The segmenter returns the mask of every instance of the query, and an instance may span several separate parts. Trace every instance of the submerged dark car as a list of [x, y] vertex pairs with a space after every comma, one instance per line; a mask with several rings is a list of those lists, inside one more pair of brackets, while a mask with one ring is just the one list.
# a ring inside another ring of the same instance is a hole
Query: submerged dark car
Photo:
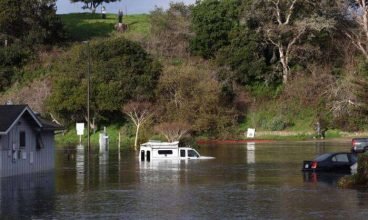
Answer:
[[312, 161], [304, 161], [302, 170], [305, 171], [310, 171], [317, 172], [315, 171], [332, 172], [350, 172], [351, 170], [351, 166], [357, 162], [357, 158], [356, 154], [352, 153], [343, 152], [339, 152], [337, 153], [326, 153], [318, 156]]

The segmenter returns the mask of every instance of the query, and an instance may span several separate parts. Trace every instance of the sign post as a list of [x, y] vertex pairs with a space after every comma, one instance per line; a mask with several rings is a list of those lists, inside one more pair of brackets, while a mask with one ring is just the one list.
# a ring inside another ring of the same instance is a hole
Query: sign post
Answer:
[[248, 139], [249, 138], [254, 138], [255, 136], [255, 128], [248, 128], [247, 131], [246, 135]]
[[82, 135], [84, 135], [84, 123], [76, 123], [76, 127], [77, 135], [79, 135], [80, 143], [81, 144]]

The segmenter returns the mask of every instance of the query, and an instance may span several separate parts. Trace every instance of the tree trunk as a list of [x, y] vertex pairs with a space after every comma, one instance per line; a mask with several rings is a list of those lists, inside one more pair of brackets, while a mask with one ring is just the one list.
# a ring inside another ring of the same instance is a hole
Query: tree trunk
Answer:
[[280, 45], [279, 49], [280, 61], [282, 65], [283, 71], [283, 82], [284, 86], [286, 84], [288, 80], [289, 70], [288, 64], [287, 57], [286, 58], [282, 47]]
[[140, 127], [139, 123], [136, 128], [136, 133], [135, 137], [134, 150], [137, 151], [138, 140], [138, 136]]

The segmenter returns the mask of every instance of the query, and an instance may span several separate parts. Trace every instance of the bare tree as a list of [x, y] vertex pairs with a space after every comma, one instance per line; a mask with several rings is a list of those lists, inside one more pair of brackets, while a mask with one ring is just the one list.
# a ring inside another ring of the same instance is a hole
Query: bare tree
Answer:
[[135, 136], [134, 149], [137, 150], [138, 141], [139, 131], [142, 126], [153, 114], [152, 108], [152, 104], [149, 102], [142, 102], [132, 101], [124, 105], [122, 110], [132, 121], [136, 127], [136, 132]]
[[257, 2], [256, 4], [263, 4], [262, 7], [266, 7], [266, 11], [271, 16], [262, 15], [263, 30], [268, 41], [274, 45], [278, 51], [280, 61], [282, 68], [282, 73], [283, 83], [286, 84], [290, 75], [289, 63], [296, 46], [302, 38], [304, 36], [312, 31], [319, 31], [330, 28], [334, 26], [334, 21], [317, 15], [317, 13], [312, 13], [302, 12], [303, 19], [299, 19], [300, 16], [295, 16], [296, 10], [295, 11], [297, 5], [299, 9], [309, 4], [309, 5], [318, 4], [308, 0], [266, 0]]
[[190, 125], [186, 123], [176, 122], [172, 122], [168, 123], [164, 123], [160, 124], [155, 127], [155, 130], [163, 135], [169, 142], [178, 141], [186, 134], [188, 133], [190, 129]]
[[166, 11], [160, 8], [156, 9], [150, 13], [151, 32], [149, 39], [145, 42], [149, 50], [158, 55], [168, 57], [189, 57], [189, 40], [192, 34], [190, 28], [190, 7], [185, 5], [184, 3], [171, 3], [170, 8]]
[[365, 59], [368, 60], [368, 0], [350, 0], [348, 5], [343, 3], [342, 12], [345, 16], [344, 16], [348, 22], [348, 28], [343, 28], [345, 29], [344, 34], [349, 38], [351, 42], [355, 47], [357, 49], [364, 55]]

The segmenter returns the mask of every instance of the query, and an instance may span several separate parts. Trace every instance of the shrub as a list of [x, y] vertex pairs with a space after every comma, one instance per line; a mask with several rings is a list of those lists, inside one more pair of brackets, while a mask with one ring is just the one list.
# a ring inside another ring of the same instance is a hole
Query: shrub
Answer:
[[[120, 109], [123, 104], [133, 99], [141, 99], [152, 100], [154, 97], [154, 91], [160, 75], [161, 69], [161, 65], [145, 52], [141, 46], [134, 42], [121, 38], [116, 38], [91, 42], [89, 46], [85, 45], [76, 45], [67, 53], [61, 58], [57, 64], [53, 66], [53, 73], [55, 80], [52, 93], [47, 102], [49, 110], [61, 119], [70, 123], [79, 120], [84, 120], [86, 116], [87, 90], [87, 73], [90, 72], [91, 94], [91, 113], [96, 122], [104, 122], [108, 123], [116, 120], [121, 116]], [[91, 66], [90, 71], [87, 69]]]

